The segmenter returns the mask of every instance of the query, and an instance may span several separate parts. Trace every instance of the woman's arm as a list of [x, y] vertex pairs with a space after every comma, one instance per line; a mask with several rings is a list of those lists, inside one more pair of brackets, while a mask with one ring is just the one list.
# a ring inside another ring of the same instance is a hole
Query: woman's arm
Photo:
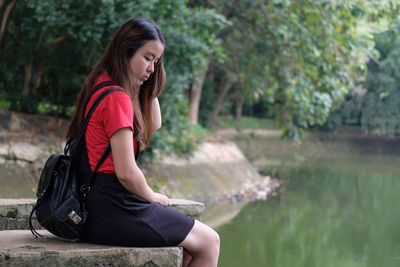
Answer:
[[169, 201], [167, 197], [158, 193], [154, 193], [152, 189], [149, 187], [143, 174], [136, 164], [133, 149], [133, 131], [129, 128], [123, 128], [118, 130], [112, 135], [110, 140], [114, 164], [116, 175], [119, 181], [126, 189], [149, 202], [159, 202], [167, 207]]
[[161, 112], [159, 102], [157, 97], [152, 101], [151, 108], [151, 113], [153, 125], [153, 129], [154, 131], [159, 129], [160, 127], [161, 129], [162, 121]]

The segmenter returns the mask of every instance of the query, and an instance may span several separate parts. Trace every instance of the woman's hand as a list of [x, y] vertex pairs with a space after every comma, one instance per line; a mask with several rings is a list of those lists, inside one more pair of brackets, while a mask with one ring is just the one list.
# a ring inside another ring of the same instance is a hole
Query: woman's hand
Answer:
[[155, 197], [154, 195], [154, 202], [158, 202], [163, 205], [166, 206], [170, 205], [169, 204], [169, 201], [168, 197], [162, 194], [158, 193], [154, 193]]

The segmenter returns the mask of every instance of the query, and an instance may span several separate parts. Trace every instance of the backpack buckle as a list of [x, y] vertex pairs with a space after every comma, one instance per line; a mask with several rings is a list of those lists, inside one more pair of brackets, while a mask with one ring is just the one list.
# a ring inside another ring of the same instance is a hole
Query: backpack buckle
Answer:
[[82, 218], [73, 210], [72, 210], [67, 213], [67, 214], [70, 219], [76, 224], [79, 224], [81, 222]]
[[84, 195], [82, 196], [86, 196], [87, 194], [90, 190], [90, 186], [86, 185], [82, 185], [80, 189], [80, 192]]

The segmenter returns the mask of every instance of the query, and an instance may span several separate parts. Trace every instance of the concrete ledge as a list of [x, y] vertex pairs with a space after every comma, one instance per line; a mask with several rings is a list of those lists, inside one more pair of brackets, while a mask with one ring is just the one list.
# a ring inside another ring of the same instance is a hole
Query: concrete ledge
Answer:
[[203, 203], [195, 201], [183, 199], [170, 199], [169, 206], [167, 206], [171, 208], [181, 212], [195, 218], [199, 218], [202, 213], [203, 213], [205, 209], [205, 205]]
[[44, 266], [48, 267], [57, 266], [158, 266], [169, 267], [182, 266], [183, 253], [182, 248], [177, 247], [155, 248], [136, 248], [103, 246], [78, 242], [71, 242], [59, 239], [43, 229], [38, 232], [49, 239], [36, 238], [27, 230], [13, 230], [11, 231], [0, 231], [0, 266]]
[[[0, 199], [0, 230], [6, 230], [29, 229], [28, 220], [31, 211], [33, 206], [37, 201], [34, 199]], [[170, 203], [169, 207], [176, 210], [198, 219], [205, 208], [203, 203], [198, 202], [189, 200], [181, 199], [170, 199]], [[33, 223], [36, 229], [40, 229], [40, 226], [34, 218]]]
[[29, 218], [30, 213], [34, 204], [36, 203], [36, 199], [21, 198], [19, 199], [0, 199], [0, 216], [8, 218], [20, 219], [24, 219]]
[[[47, 237], [46, 239], [40, 238], [35, 238], [29, 230], [14, 230], [17, 229], [29, 229], [28, 219], [33, 206], [37, 201], [34, 199], [0, 199], [0, 234], [0, 266], [44, 266], [48, 267], [57, 266], [161, 266], [165, 267], [174, 266], [182, 266], [183, 254], [183, 249], [178, 247], [156, 248], [133, 248], [125, 247], [103, 246], [80, 242], [73, 242], [64, 240], [53, 235], [44, 229], [37, 232]], [[204, 210], [204, 203], [181, 199], [170, 199], [170, 207], [191, 216], [198, 218]], [[36, 220], [32, 220], [36, 229], [41, 229]]]

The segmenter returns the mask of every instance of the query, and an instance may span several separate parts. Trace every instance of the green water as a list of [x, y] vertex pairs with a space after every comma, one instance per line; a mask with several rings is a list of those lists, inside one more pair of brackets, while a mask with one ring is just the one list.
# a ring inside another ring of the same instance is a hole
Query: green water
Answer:
[[289, 181], [286, 192], [265, 202], [250, 203], [229, 223], [217, 229], [221, 238], [220, 266], [269, 266], [273, 267], [322, 266], [348, 267], [369, 266], [400, 266], [400, 157], [396, 149], [400, 147], [400, 142], [395, 140], [345, 139], [324, 141], [316, 140], [309, 140], [298, 146], [275, 140], [250, 140], [238, 140], [241, 147], [249, 157], [260, 162], [271, 162], [259, 168], [277, 173], [280, 177]]

